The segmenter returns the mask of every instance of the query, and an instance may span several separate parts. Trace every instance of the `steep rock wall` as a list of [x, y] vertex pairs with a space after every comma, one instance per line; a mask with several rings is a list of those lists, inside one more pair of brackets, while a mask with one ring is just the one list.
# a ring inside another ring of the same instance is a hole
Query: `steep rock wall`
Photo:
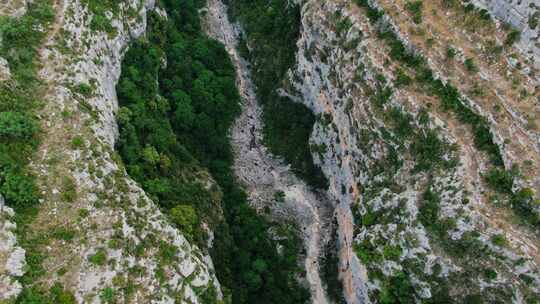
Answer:
[[[486, 292], [490, 301], [501, 300], [519, 302], [538, 293], [539, 280], [534, 233], [503, 227], [487, 208], [482, 174], [491, 165], [474, 145], [470, 132], [434, 105], [436, 101], [416, 91], [412, 91], [394, 84], [402, 67], [388, 56], [388, 48], [377, 32], [379, 28], [392, 28], [390, 18], [376, 26], [371, 25], [364, 11], [350, 1], [305, 1], [302, 10], [302, 34], [298, 43], [297, 66], [290, 73], [290, 84], [285, 86], [283, 93], [310, 107], [319, 118], [311, 138], [315, 157], [330, 182], [329, 194], [338, 204], [338, 228], [340, 247], [340, 272], [348, 303], [378, 302], [380, 296], [394, 295], [393, 286], [407, 286], [410, 299], [431, 299], [436, 302], [445, 298], [473, 297]], [[438, 208], [436, 222], [449, 225], [441, 235], [424, 219], [426, 202], [431, 200], [431, 193], [435, 193]], [[473, 258], [463, 248], [464, 259], [456, 256], [452, 246], [460, 246], [470, 237], [486, 253]], [[438, 143], [436, 161], [428, 160], [418, 147], [427, 142]], [[484, 267], [497, 270], [497, 282], [491, 281], [481, 276]], [[494, 239], [501, 234], [511, 241], [510, 247], [495, 245]], [[528, 288], [519, 278], [529, 275], [534, 283]], [[454, 282], [451, 288], [444, 287], [448, 281]], [[506, 256], [505, 261], [498, 260], [496, 256]], [[441, 75], [434, 65], [434, 74]], [[528, 262], [517, 265], [521, 259]], [[404, 42], [408, 39], [398, 34]]]

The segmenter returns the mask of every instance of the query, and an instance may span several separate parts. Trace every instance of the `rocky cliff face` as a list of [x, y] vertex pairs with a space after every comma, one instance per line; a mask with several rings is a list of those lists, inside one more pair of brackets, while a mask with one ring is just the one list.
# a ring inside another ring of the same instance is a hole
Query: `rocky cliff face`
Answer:
[[[506, 170], [519, 163], [523, 173], [514, 179], [513, 191], [518, 192], [524, 184], [538, 192], [537, 174], [526, 169], [537, 166], [537, 131], [529, 125], [536, 122], [538, 88], [533, 62], [523, 58], [522, 73], [511, 61], [522, 62], [509, 46], [498, 57], [508, 61], [493, 69], [480, 51], [483, 41], [475, 39], [467, 24], [451, 23], [456, 14], [463, 14], [460, 7], [446, 7], [442, 1], [424, 2], [421, 19], [413, 22], [415, 11], [404, 1], [305, 1], [302, 10], [302, 36], [298, 44], [297, 63], [283, 92], [308, 106], [320, 117], [311, 137], [315, 157], [330, 180], [329, 195], [336, 201], [340, 249], [340, 272], [348, 304], [402, 299], [432, 301], [436, 303], [447, 297], [458, 300], [483, 297], [486, 302], [520, 302], [537, 298], [539, 290], [537, 228], [515, 218], [516, 214], [507, 208], [516, 202], [487, 185], [486, 178], [494, 167], [476, 138], [479, 125], [471, 127], [442, 104], [445, 100], [418, 74], [418, 70], [430, 71], [432, 81], [439, 79], [448, 87], [455, 85], [464, 103], [460, 113], [469, 109], [487, 121], [495, 144], [500, 150]], [[533, 97], [519, 103], [511, 89], [503, 89], [505, 73], [520, 74], [518, 84]], [[473, 56], [478, 67], [465, 72], [444, 54], [450, 46], [457, 49], [457, 62], [470, 63]], [[505, 34], [494, 27], [484, 39], [497, 39]], [[516, 117], [532, 115], [527, 128]], [[529, 161], [521, 166], [523, 154]], [[533, 204], [529, 213], [539, 212]], [[497, 96], [486, 102], [487, 96]]]
[[[214, 274], [212, 262], [205, 252], [189, 243], [127, 174], [114, 150], [117, 127], [115, 119], [117, 104], [115, 85], [120, 74], [121, 59], [130, 42], [145, 32], [147, 11], [154, 9], [155, 1], [125, 1], [109, 4], [97, 4], [92, 1], [54, 1], [55, 21], [48, 32], [45, 43], [39, 50], [40, 76], [44, 83], [43, 107], [38, 112], [42, 126], [43, 136], [31, 166], [36, 174], [42, 198], [35, 218], [28, 228], [25, 243], [33, 243], [31, 256], [33, 267], [39, 259], [39, 276], [31, 269], [33, 280], [25, 283], [25, 290], [39, 286], [46, 289], [59, 284], [80, 303], [99, 303], [123, 299], [135, 303], [172, 303], [176, 301], [198, 303], [201, 297], [217, 299], [221, 298], [220, 286]], [[20, 292], [21, 286], [12, 279], [23, 275], [20, 265], [24, 264], [18, 257], [24, 256], [24, 251], [17, 247], [7, 218], [13, 213], [2, 202], [0, 206], [3, 238], [0, 257], [2, 278], [1, 293], [3, 298], [12, 298]]]

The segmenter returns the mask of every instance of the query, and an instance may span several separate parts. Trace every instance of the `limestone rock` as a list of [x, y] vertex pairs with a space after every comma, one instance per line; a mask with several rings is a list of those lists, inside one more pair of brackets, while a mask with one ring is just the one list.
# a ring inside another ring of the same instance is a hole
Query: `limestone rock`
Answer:
[[11, 74], [8, 63], [4, 58], [0, 57], [0, 81], [4, 81], [9, 79], [11, 76]]
[[24, 274], [25, 258], [25, 250], [18, 246], [17, 245], [17, 239], [14, 233], [15, 225], [11, 220], [14, 214], [12, 209], [5, 205], [5, 201], [0, 194], [0, 301], [14, 298], [20, 293], [22, 286], [16, 279]]

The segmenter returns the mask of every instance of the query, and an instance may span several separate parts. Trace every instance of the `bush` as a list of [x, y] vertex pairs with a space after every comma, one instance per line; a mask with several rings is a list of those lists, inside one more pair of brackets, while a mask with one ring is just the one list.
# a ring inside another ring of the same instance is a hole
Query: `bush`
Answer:
[[521, 37], [521, 33], [517, 30], [513, 30], [508, 33], [506, 39], [504, 43], [506, 46], [510, 46], [514, 44], [515, 42], [519, 41]]
[[174, 207], [170, 211], [170, 217], [172, 221], [189, 239], [193, 239], [193, 234], [196, 229], [199, 222], [198, 217], [195, 210], [192, 206], [186, 205], [179, 205]]
[[405, 4], [405, 8], [412, 14], [413, 20], [414, 23], [418, 24], [422, 22], [422, 12], [423, 4], [421, 0], [416, 0], [418, 1], [412, 1], [408, 2]]
[[106, 287], [108, 288], [103, 289], [100, 294], [100, 298], [104, 303], [108, 303], [110, 304], [115, 303], [116, 293], [114, 289], [110, 287]]
[[396, 72], [396, 80], [394, 81], [394, 85], [397, 87], [403, 86], [407, 86], [411, 84], [412, 82], [412, 78], [405, 73], [400, 69], [399, 68]]
[[446, 145], [439, 139], [434, 131], [428, 130], [427, 132], [423, 133], [415, 139], [411, 146], [411, 152], [414, 156], [417, 162], [414, 169], [417, 171], [428, 171], [438, 166], [442, 165], [444, 152], [445, 152]]
[[419, 211], [418, 217], [423, 226], [429, 229], [433, 229], [439, 221], [440, 205], [439, 207], [440, 200], [439, 196], [428, 188], [423, 195], [423, 200], [421, 205]]
[[27, 115], [22, 113], [16, 112], [0, 112], [0, 141], [2, 138], [9, 139], [28, 139], [34, 135], [37, 131], [37, 126], [33, 119]]
[[383, 249], [383, 254], [385, 258], [389, 260], [393, 260], [398, 261], [401, 255], [402, 251], [401, 247], [398, 245], [394, 246], [390, 245], [385, 245]]
[[402, 272], [386, 279], [383, 283], [379, 297], [379, 302], [382, 304], [391, 304], [395, 303], [410, 304], [416, 303], [415, 289], [410, 280], [409, 276]]
[[51, 232], [51, 236], [56, 239], [60, 240], [69, 241], [67, 242], [72, 241], [75, 236], [75, 231], [64, 227], [57, 227]]
[[88, 257], [88, 261], [93, 264], [99, 266], [104, 266], [107, 261], [107, 254], [105, 250], [103, 249], [98, 249], [96, 253]]
[[465, 68], [470, 72], [476, 72], [478, 69], [475, 64], [472, 58], [467, 58], [464, 62]]
[[76, 90], [77, 92], [85, 97], [89, 97], [93, 94], [93, 90], [91, 86], [85, 83], [82, 83], [76, 86]]
[[514, 180], [514, 175], [510, 172], [505, 170], [494, 168], [489, 171], [485, 176], [487, 183], [494, 189], [500, 192], [508, 194], [512, 194], [512, 188]]
[[491, 240], [494, 245], [502, 247], [506, 245], [507, 243], [506, 237], [502, 234], [496, 234], [491, 237]]
[[532, 189], [528, 188], [522, 188], [511, 196], [510, 201], [511, 206], [516, 212], [519, 215], [525, 219], [530, 223], [536, 227], [540, 227], [540, 212], [538, 211], [540, 206], [540, 200], [534, 198], [534, 193]]
[[453, 48], [449, 46], [448, 48], [447, 46], [446, 55], [447, 59], [454, 59], [457, 54], [456, 50]]
[[74, 136], [71, 141], [71, 145], [73, 149], [78, 149], [84, 146], [84, 141], [82, 137], [80, 136]]
[[35, 183], [35, 177], [27, 173], [13, 170], [6, 173], [0, 180], [1, 188], [0, 186], [0, 191], [7, 201], [7, 203], [13, 206], [20, 207], [31, 205], [37, 203], [38, 199], [38, 192]]
[[276, 191], [274, 195], [274, 198], [276, 202], [283, 203], [285, 200], [286, 196], [284, 192], [282, 191]]
[[491, 269], [485, 269], [483, 273], [487, 280], [488, 279], [490, 281], [495, 280], [497, 277], [497, 272], [495, 270]]
[[361, 244], [356, 243], [353, 248], [355, 252], [355, 253], [362, 262], [363, 263], [368, 266], [372, 264], [372, 263], [376, 263], [381, 261], [383, 260], [383, 256], [377, 251], [377, 247], [373, 245], [370, 241], [366, 240], [365, 240], [360, 243]]
[[51, 297], [53, 301], [53, 303], [60, 304], [73, 304], [77, 303], [75, 296], [69, 291], [65, 290], [61, 283], [56, 283], [52, 286], [51, 291]]
[[74, 179], [67, 176], [64, 176], [62, 180], [62, 191], [61, 196], [62, 200], [68, 202], [72, 202], [76, 199], [77, 195], [76, 186]]

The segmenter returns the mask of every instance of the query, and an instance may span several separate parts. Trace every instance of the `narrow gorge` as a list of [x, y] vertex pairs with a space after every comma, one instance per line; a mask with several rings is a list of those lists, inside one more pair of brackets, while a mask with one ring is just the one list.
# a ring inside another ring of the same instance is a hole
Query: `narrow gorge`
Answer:
[[102, 0], [0, 0], [0, 304], [145, 303], [259, 303], [263, 304], [466, 303], [540, 303], [540, 6], [539, 0]]

